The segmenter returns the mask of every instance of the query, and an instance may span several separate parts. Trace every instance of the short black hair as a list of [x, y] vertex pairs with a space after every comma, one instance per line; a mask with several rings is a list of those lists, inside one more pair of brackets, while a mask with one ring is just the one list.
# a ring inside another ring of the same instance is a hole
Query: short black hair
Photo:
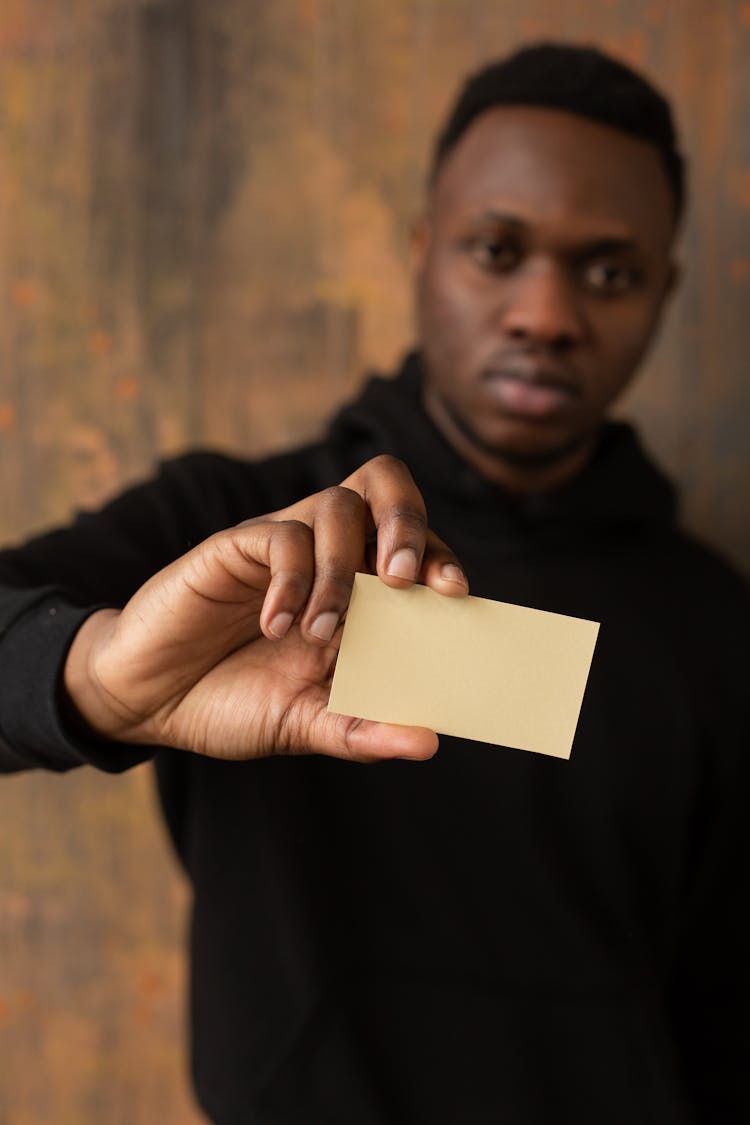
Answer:
[[468, 78], [436, 141], [430, 173], [430, 185], [434, 182], [445, 158], [474, 119], [485, 110], [503, 105], [527, 105], [563, 110], [621, 130], [653, 144], [659, 152], [674, 198], [676, 219], [681, 215], [685, 200], [685, 161], [678, 148], [677, 135], [669, 102], [648, 80], [627, 65], [594, 47], [550, 42], [544, 42], [523, 47], [505, 58], [492, 62]]

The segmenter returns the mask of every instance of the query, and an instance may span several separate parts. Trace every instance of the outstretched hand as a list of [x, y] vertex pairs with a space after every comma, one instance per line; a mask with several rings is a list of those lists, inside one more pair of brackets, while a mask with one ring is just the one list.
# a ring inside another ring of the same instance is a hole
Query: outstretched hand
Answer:
[[435, 732], [336, 715], [327, 711], [330, 683], [356, 570], [377, 573], [388, 585], [404, 588], [419, 580], [448, 596], [464, 596], [469, 586], [454, 553], [429, 530], [423, 501], [405, 464], [383, 455], [366, 463], [344, 482], [286, 508], [214, 535], [151, 578], [120, 611], [101, 610], [87, 619], [73, 642], [65, 668], [65, 687], [82, 720], [101, 735], [124, 742], [170, 746], [225, 759], [247, 759], [275, 754], [320, 753], [363, 762], [393, 757], [430, 758], [438, 746]]

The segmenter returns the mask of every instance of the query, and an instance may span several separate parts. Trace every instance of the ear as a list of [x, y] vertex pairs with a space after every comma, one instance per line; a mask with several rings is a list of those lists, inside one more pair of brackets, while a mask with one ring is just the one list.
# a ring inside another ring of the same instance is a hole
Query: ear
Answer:
[[427, 212], [423, 212], [412, 224], [410, 242], [410, 266], [412, 278], [416, 278], [421, 271], [431, 241], [432, 233], [431, 220]]

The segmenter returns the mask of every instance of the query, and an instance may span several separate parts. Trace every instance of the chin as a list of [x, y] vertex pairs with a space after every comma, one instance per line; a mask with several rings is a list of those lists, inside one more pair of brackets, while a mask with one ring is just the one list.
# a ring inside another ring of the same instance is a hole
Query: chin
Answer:
[[535, 427], [524, 427], [519, 431], [515, 427], [509, 432], [489, 434], [474, 433], [474, 444], [485, 454], [514, 466], [533, 468], [551, 465], [568, 457], [591, 440], [591, 433], [556, 432], [549, 427], [546, 431], [540, 426]]
[[541, 470], [567, 458], [591, 442], [597, 427], [586, 426], [581, 418], [577, 427], [571, 419], [525, 419], [503, 415], [460, 410], [457, 405], [444, 398], [434, 398], [430, 412], [442, 431], [456, 447], [471, 459], [472, 451], [486, 461], [504, 463], [513, 468], [533, 470]]
[[522, 448], [512, 445], [501, 445], [484, 451], [491, 454], [495, 460], [502, 461], [515, 468], [539, 469], [551, 466], [567, 458], [581, 443], [577, 441], [563, 446], [556, 446], [552, 448]]

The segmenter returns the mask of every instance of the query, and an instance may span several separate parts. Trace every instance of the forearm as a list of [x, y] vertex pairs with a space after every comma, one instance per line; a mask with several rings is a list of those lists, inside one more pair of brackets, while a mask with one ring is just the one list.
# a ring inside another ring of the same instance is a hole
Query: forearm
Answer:
[[113, 609], [101, 609], [88, 616], [74, 636], [64, 663], [62, 682], [62, 705], [67, 711], [69, 720], [80, 732], [90, 738], [97, 737], [116, 740], [119, 724], [103, 696], [97, 680], [93, 656], [97, 647], [109, 635], [120, 612]]

